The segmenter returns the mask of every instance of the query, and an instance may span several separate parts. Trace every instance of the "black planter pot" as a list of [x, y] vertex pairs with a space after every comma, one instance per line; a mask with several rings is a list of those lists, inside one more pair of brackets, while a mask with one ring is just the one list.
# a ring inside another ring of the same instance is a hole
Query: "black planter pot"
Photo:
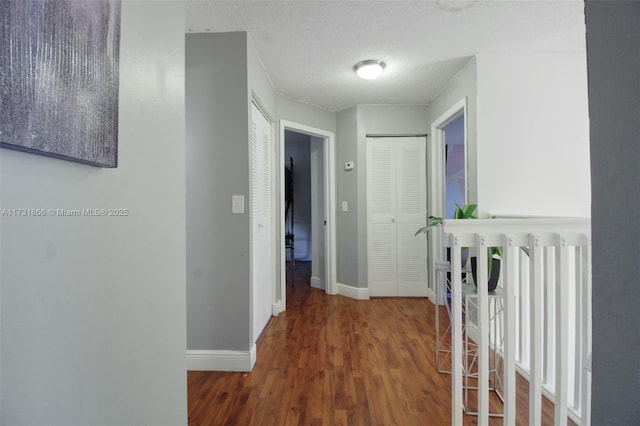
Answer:
[[[465, 247], [464, 246], [461, 250], [461, 268], [464, 269], [467, 263], [469, 255], [469, 249]], [[451, 248], [447, 248], [446, 251], [446, 260], [451, 263]], [[447, 271], [447, 282], [451, 283], [451, 273]], [[464, 278], [464, 272], [463, 274], [463, 280]]]
[[[488, 282], [488, 292], [494, 291], [497, 286], [500, 274], [501, 264], [501, 260], [497, 258], [492, 258], [491, 269], [490, 276]], [[477, 257], [471, 257], [471, 266], [474, 283], [477, 287]]]
[[[469, 255], [469, 248], [463, 247], [461, 250], [461, 265], [462, 269], [464, 269], [468, 259]], [[447, 248], [446, 251], [446, 260], [450, 262], [451, 262], [451, 248]]]

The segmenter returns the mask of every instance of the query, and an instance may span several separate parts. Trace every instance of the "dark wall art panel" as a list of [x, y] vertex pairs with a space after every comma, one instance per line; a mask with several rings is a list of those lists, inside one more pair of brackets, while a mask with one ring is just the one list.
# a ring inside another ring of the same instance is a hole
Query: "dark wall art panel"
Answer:
[[122, 0], [95, 0], [87, 1], [65, 0], [0, 0], [0, 146], [103, 167], [117, 167], [120, 13]]

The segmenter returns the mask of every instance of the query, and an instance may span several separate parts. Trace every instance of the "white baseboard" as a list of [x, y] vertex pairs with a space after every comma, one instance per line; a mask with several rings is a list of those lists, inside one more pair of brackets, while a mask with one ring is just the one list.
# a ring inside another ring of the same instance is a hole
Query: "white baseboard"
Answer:
[[433, 289], [429, 288], [427, 288], [427, 298], [434, 304], [436, 304], [436, 294]]
[[336, 283], [338, 294], [351, 298], [359, 300], [369, 300], [369, 288], [362, 288], [354, 287], [346, 285], [340, 283]]
[[256, 346], [255, 343], [249, 351], [217, 350], [187, 350], [187, 371], [219, 371], [246, 372], [251, 371], [256, 361]]
[[312, 276], [310, 280], [310, 283], [311, 287], [316, 288], [321, 290], [325, 290], [325, 284], [324, 279], [319, 278], [314, 276]]
[[272, 304], [272, 316], [277, 317], [284, 309], [282, 302], [282, 298], [275, 303]]

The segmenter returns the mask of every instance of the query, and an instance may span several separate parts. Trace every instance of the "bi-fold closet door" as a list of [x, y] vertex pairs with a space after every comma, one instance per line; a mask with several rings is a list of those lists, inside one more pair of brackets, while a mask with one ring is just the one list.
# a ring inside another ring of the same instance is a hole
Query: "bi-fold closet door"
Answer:
[[426, 137], [387, 137], [383, 138], [367, 138], [367, 239], [368, 279], [370, 296], [411, 296], [422, 297], [427, 295], [427, 245], [424, 235], [415, 236], [415, 231], [426, 224]]
[[271, 126], [268, 120], [252, 102], [251, 110], [250, 155], [251, 197], [252, 256], [251, 260], [252, 268], [251, 278], [252, 284], [253, 336], [256, 340], [271, 317], [272, 307], [272, 266], [274, 262], [272, 222], [272, 156], [273, 148]]

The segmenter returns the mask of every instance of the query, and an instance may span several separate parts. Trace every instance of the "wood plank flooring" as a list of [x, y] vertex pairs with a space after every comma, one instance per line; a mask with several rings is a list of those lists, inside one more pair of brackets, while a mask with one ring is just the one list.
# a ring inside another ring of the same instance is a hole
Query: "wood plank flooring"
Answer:
[[[269, 323], [258, 342], [256, 365], [251, 373], [188, 372], [189, 425], [450, 425], [450, 375], [437, 373], [435, 362], [434, 306], [425, 298], [388, 298], [359, 301], [340, 296], [328, 296], [322, 291], [309, 287], [309, 263], [296, 261], [296, 270], [287, 291], [287, 310]], [[517, 424], [528, 424], [526, 381], [519, 376]], [[544, 399], [543, 424], [553, 424], [553, 405]], [[492, 393], [491, 410], [502, 410], [499, 401]], [[465, 425], [476, 425], [476, 416], [465, 416]], [[493, 418], [491, 424], [502, 424], [502, 418]]]

